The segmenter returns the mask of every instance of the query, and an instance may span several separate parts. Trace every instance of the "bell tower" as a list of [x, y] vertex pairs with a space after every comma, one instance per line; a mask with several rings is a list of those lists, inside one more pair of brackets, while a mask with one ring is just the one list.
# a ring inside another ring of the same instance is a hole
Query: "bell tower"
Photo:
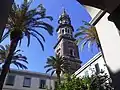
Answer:
[[65, 8], [62, 13], [59, 17], [58, 23], [59, 25], [57, 29], [58, 37], [58, 41], [54, 48], [55, 49], [55, 53], [58, 54], [64, 58], [65, 65], [64, 65], [67, 69], [67, 70], [65, 69], [66, 72], [71, 74], [73, 73], [81, 67], [81, 63], [79, 55], [78, 47], [75, 43], [75, 38], [74, 40], [73, 34], [74, 30], [72, 24], [71, 26], [71, 21], [69, 15], [66, 13]]

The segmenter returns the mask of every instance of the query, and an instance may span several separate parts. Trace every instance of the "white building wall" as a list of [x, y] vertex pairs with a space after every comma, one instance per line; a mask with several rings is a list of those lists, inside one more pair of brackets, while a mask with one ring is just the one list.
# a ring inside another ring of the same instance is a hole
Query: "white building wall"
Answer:
[[78, 70], [75, 72], [75, 75], [77, 75], [77, 77], [82, 77], [86, 76], [86, 72], [88, 72], [89, 77], [90, 76], [96, 72], [95, 65], [98, 63], [100, 70], [103, 70], [105, 74], [106, 72], [108, 76], [109, 74], [107, 68], [105, 64], [105, 62], [102, 56], [101, 57], [101, 53], [99, 53], [96, 55], [85, 64]]
[[90, 6], [84, 5], [85, 8], [91, 17], [93, 19], [97, 14], [100, 10], [96, 8], [94, 8]]
[[[54, 90], [55, 86], [54, 81], [55, 83], [56, 79], [51, 79], [43, 76], [39, 77], [33, 76], [35, 75], [30, 75], [26, 73], [26, 75], [22, 74], [24, 75], [19, 75], [14, 73], [10, 73], [10, 75], [15, 75], [15, 81], [13, 86], [7, 85], [6, 84], [7, 77], [4, 84], [3, 90], [47, 90], [45, 89], [41, 89], [39, 88], [40, 80], [46, 80], [46, 85], [48, 88], [49, 90], [51, 85], [52, 86], [52, 90]], [[31, 78], [31, 86], [29, 87], [23, 87], [24, 77], [28, 77]]]
[[[118, 31], [118, 30], [114, 24], [113, 22], [108, 21], [108, 19], [107, 19], [109, 15], [110, 14], [106, 13], [97, 24], [96, 26], [98, 34], [103, 50], [107, 64], [110, 68], [112, 71], [113, 72], [115, 73], [120, 70], [120, 62], [119, 64], [120, 60], [120, 37]], [[88, 8], [90, 7], [87, 7], [88, 13], [90, 13], [91, 17], [94, 17], [96, 13], [99, 9], [94, 8], [92, 7]]]
[[112, 22], [108, 21], [107, 17], [110, 15], [108, 13], [106, 14], [105, 15], [96, 26], [97, 30], [101, 43], [105, 57], [106, 61], [108, 65], [111, 69], [113, 72], [118, 72], [116, 71], [120, 70], [120, 62], [119, 64], [120, 60], [120, 37], [118, 31], [118, 30], [114, 24]]

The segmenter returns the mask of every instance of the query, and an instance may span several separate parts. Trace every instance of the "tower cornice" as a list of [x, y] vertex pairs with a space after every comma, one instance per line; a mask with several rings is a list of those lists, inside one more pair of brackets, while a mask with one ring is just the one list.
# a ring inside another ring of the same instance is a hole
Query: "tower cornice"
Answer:
[[54, 49], [55, 49], [62, 39], [68, 39], [66, 40], [76, 41], [76, 39], [74, 38], [70, 38], [62, 36], [61, 37], [58, 41], [54, 47]]
[[56, 31], [58, 32], [59, 28], [62, 28], [66, 26], [71, 27], [73, 32], [74, 32], [74, 29], [72, 25], [70, 24], [60, 24], [57, 29]]

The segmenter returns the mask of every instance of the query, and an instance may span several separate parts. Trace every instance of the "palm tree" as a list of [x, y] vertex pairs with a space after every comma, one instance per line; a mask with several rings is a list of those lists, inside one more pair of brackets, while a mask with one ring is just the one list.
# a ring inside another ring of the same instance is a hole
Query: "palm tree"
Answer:
[[94, 44], [96, 44], [98, 48], [98, 49], [102, 54], [103, 59], [105, 63], [106, 63], [106, 62], [103, 50], [97, 33], [96, 27], [84, 21], [83, 21], [85, 25], [86, 26], [82, 26], [77, 30], [80, 31], [76, 33], [75, 36], [77, 39], [76, 41], [78, 44], [81, 43], [81, 49], [82, 49], [86, 46], [84, 45], [88, 45], [88, 49], [90, 49], [90, 47]]
[[101, 51], [102, 49], [98, 35], [95, 27], [84, 21], [85, 26], [81, 26], [78, 30], [78, 31], [75, 35], [75, 36], [77, 39], [77, 43], [83, 43], [81, 45], [81, 49], [82, 49], [86, 46], [84, 45], [88, 45], [89, 50], [90, 48], [90, 46], [94, 44], [96, 44], [99, 50]]
[[[24, 55], [20, 54], [21, 50], [16, 50], [13, 55], [12, 59], [11, 64], [15, 65], [19, 70], [19, 68], [23, 69], [27, 69], [27, 67], [23, 64], [21, 63], [23, 62], [27, 64], [28, 64], [26, 56], [22, 56]], [[5, 62], [9, 51], [10, 45], [6, 45], [4, 46], [0, 45], [0, 64], [4, 64]]]
[[56, 73], [58, 80], [59, 85], [61, 81], [60, 79], [60, 75], [63, 71], [64, 73], [64, 61], [62, 57], [63, 56], [57, 55], [55, 56], [51, 56], [48, 58], [47, 59], [46, 65], [47, 64], [44, 68], [48, 68], [46, 72], [47, 74], [50, 70], [51, 72], [51, 77], [56, 71]]
[[84, 45], [88, 45], [88, 48], [89, 50], [91, 46], [95, 44], [97, 45], [98, 49], [102, 54], [103, 58], [105, 62], [106, 64], [106, 62], [103, 50], [97, 33], [96, 27], [90, 24], [85, 21], [83, 21], [85, 25], [86, 26], [81, 26], [78, 30], [78, 31], [75, 35], [76, 39], [77, 37], [76, 43], [77, 41], [77, 44], [81, 43], [81, 49], [82, 49], [86, 46]]
[[24, 0], [23, 4], [19, 5], [15, 5], [17, 4], [13, 3], [12, 9], [10, 13], [8, 18], [8, 22], [6, 26], [6, 30], [7, 29], [5, 34], [2, 38], [2, 40], [3, 40], [10, 35], [10, 42], [11, 40], [10, 44], [9, 53], [8, 53], [6, 61], [2, 68], [2, 71], [0, 77], [0, 90], [2, 90], [3, 85], [6, 75], [8, 71], [6, 70], [9, 70], [9, 66], [10, 66], [13, 54], [18, 44], [19, 41], [21, 44], [21, 41], [23, 37], [27, 37], [28, 41], [28, 44], [27, 44], [29, 47], [30, 41], [31, 36], [35, 37], [38, 41], [42, 47], [42, 50], [44, 50], [44, 46], [43, 46], [42, 42], [38, 36], [40, 36], [43, 41], [45, 41], [44, 37], [37, 31], [38, 29], [36, 28], [41, 28], [41, 30], [43, 29], [47, 31], [51, 36], [53, 32], [53, 27], [44, 21], [45, 18], [45, 20], [47, 19], [52, 20], [52, 17], [50, 16], [46, 16], [46, 10], [41, 4], [36, 7], [37, 8], [31, 9], [29, 8], [33, 0], [32, 0], [28, 2], [28, 0]]

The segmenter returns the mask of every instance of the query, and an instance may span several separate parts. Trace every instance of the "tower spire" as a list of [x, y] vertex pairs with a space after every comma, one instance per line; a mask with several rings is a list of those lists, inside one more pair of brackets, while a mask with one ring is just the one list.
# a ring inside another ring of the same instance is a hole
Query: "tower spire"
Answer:
[[65, 8], [63, 6], [63, 10], [60, 16], [59, 17], [58, 23], [61, 24], [71, 24], [71, 21], [69, 15], [67, 13]]
[[81, 67], [81, 63], [78, 50], [78, 46], [75, 44], [75, 40], [73, 36], [73, 33], [74, 29], [72, 25], [71, 26], [71, 21], [69, 16], [66, 11], [64, 7], [63, 10], [59, 18], [58, 22], [59, 24], [57, 29], [58, 37], [58, 41], [54, 48], [55, 49], [55, 53], [63, 57], [64, 59], [65, 64], [64, 64], [66, 68], [64, 68], [65, 70], [65, 72], [72, 74]]
[[67, 15], [65, 8], [63, 6], [63, 10], [62, 15], [65, 15], [63, 16]]
[[72, 24], [71, 26], [71, 21], [69, 15], [67, 13], [65, 8], [64, 7], [60, 16], [59, 15], [59, 20], [58, 21], [59, 25], [57, 29], [58, 37], [59, 40], [61, 37], [66, 37], [70, 39], [71, 38], [73, 38], [73, 32], [74, 30]]

